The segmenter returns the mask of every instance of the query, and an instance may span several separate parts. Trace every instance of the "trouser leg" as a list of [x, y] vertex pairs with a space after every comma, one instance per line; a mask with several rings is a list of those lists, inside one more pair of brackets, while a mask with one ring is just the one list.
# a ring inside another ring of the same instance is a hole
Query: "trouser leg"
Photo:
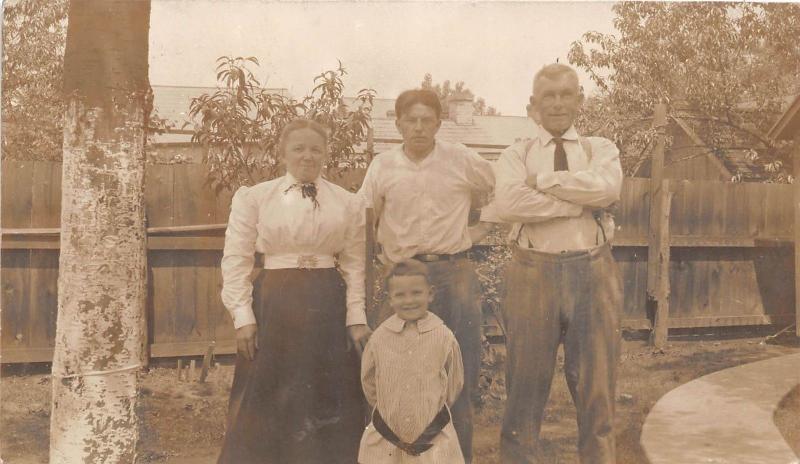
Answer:
[[621, 342], [619, 317], [622, 301], [621, 285], [617, 268], [610, 251], [606, 250], [592, 259], [569, 263], [565, 266], [564, 287], [573, 289], [574, 303], [568, 310], [568, 326], [565, 336], [565, 375], [576, 407], [579, 433], [578, 450], [581, 464], [613, 464], [615, 460], [614, 412], [616, 375]]
[[481, 325], [481, 316], [478, 283], [471, 261], [464, 259], [460, 260], [428, 263], [432, 284], [435, 288], [435, 297], [430, 309], [438, 315], [453, 332], [461, 350], [464, 369], [464, 386], [462, 392], [451, 409], [453, 422], [466, 463], [470, 463], [472, 459], [473, 415], [473, 400], [478, 391], [478, 381], [482, 349], [480, 329]]
[[551, 263], [521, 263], [515, 259], [510, 263], [506, 275], [506, 290], [503, 305], [503, 315], [507, 338], [507, 355], [506, 381], [507, 399], [501, 435], [501, 462], [505, 464], [523, 464], [539, 462], [541, 451], [539, 435], [545, 406], [549, 395], [561, 333], [558, 300], [553, 296], [558, 294], [553, 277], [556, 269]]

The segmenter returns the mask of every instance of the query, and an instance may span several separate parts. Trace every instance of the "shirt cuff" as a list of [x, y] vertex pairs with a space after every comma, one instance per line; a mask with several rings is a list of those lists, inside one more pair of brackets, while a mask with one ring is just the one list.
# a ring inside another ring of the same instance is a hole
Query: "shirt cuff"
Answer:
[[495, 202], [491, 202], [483, 207], [481, 210], [479, 221], [481, 222], [498, 223], [503, 222], [499, 219]]
[[235, 329], [237, 329], [250, 324], [256, 324], [256, 320], [252, 308], [245, 306], [236, 308], [230, 312], [233, 320], [233, 325]]
[[364, 308], [360, 307], [358, 308], [348, 308], [346, 318], [346, 326], [349, 327], [355, 325], [367, 325], [367, 320]]

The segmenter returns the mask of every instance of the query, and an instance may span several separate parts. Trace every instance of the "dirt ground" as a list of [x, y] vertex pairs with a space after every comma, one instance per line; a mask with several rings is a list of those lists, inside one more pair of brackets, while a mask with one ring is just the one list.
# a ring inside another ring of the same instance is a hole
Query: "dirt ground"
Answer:
[[[680, 336], [670, 342], [664, 352], [654, 352], [642, 338], [628, 337], [624, 342], [618, 383], [616, 424], [617, 428], [618, 464], [641, 464], [646, 462], [639, 440], [642, 424], [651, 407], [666, 392], [694, 378], [722, 369], [771, 357], [800, 351], [797, 347], [764, 343], [764, 336], [736, 334], [730, 340], [718, 333], [714, 337], [693, 335]], [[223, 437], [227, 397], [232, 379], [231, 358], [223, 359], [211, 371], [205, 384], [177, 379], [176, 360], [161, 360], [142, 376], [140, 409], [142, 428], [139, 454], [143, 463], [212, 463]], [[50, 385], [47, 365], [5, 366], [0, 381], [2, 399], [0, 423], [0, 453], [4, 463], [47, 463]], [[475, 420], [475, 438], [476, 464], [498, 464], [498, 444], [504, 397], [502, 347], [495, 347], [482, 380], [484, 401]], [[575, 414], [564, 379], [561, 358], [545, 417], [542, 434], [550, 463], [577, 463]], [[775, 419], [797, 449], [800, 388], [784, 402]]]

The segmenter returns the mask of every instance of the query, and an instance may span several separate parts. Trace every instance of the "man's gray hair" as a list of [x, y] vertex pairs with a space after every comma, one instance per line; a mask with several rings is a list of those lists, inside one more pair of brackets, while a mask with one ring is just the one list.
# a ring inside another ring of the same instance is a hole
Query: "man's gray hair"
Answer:
[[580, 88], [578, 76], [575, 70], [571, 67], [567, 65], [559, 63], [552, 63], [541, 68], [535, 75], [533, 81], [533, 86], [534, 90], [539, 79], [544, 78], [551, 80], [558, 80], [563, 76], [568, 75], [573, 78], [577, 86]]

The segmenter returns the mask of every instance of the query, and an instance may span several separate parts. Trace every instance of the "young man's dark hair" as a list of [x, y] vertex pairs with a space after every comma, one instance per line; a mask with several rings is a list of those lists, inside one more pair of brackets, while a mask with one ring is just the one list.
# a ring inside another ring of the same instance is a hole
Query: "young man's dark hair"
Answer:
[[436, 114], [437, 118], [441, 119], [442, 108], [438, 97], [436, 93], [430, 90], [424, 89], [415, 89], [411, 90], [407, 90], [401, 93], [396, 100], [395, 105], [395, 113], [397, 119], [401, 118], [402, 114], [415, 104], [420, 103], [433, 109]]

